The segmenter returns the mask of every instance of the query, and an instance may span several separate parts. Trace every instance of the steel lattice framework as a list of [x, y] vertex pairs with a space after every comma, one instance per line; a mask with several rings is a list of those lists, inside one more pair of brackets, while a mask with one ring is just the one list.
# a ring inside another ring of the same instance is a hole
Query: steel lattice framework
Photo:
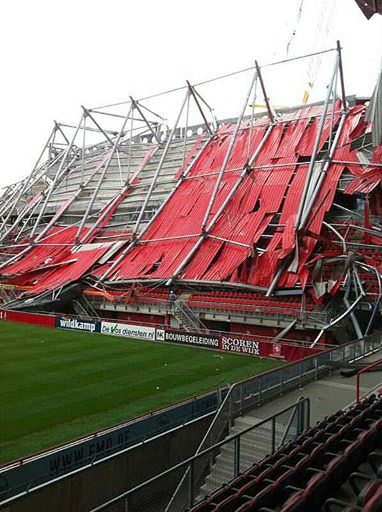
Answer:
[[[210, 105], [200, 93], [198, 84], [170, 91], [184, 94], [172, 127], [167, 126], [167, 120], [148, 106], [148, 98], [95, 108], [83, 108], [77, 126], [56, 122], [31, 173], [25, 179], [6, 188], [0, 201], [0, 264], [2, 301], [9, 308], [43, 307], [83, 293], [90, 299], [101, 294], [106, 301], [127, 296], [138, 289], [176, 289], [196, 293], [199, 301], [206, 300], [211, 289], [243, 292], [241, 299], [276, 306], [282, 297], [298, 297], [300, 309], [313, 300], [318, 309], [338, 296], [343, 306], [322, 327], [316, 338], [348, 316], [359, 338], [369, 332], [379, 309], [381, 294], [381, 227], [377, 217], [381, 214], [382, 146], [372, 144], [373, 123], [365, 99], [347, 98], [346, 93], [339, 42], [336, 48], [320, 52], [334, 54], [333, 72], [330, 76], [325, 99], [317, 104], [275, 110], [269, 98], [262, 68], [256, 61], [253, 67], [232, 74], [251, 73], [247, 91], [237, 118], [218, 122]], [[371, 309], [366, 327], [362, 330], [354, 313], [361, 306]], [[265, 112], [255, 113], [257, 96], [264, 99]], [[199, 116], [200, 124], [189, 125], [191, 112]]]

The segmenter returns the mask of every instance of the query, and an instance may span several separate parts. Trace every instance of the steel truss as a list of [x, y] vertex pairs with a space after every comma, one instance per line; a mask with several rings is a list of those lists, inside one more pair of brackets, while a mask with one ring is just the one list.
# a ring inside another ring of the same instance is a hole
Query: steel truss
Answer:
[[[349, 113], [340, 43], [334, 48], [260, 66], [256, 60], [252, 67], [194, 84], [187, 81], [184, 86], [138, 99], [130, 96], [128, 101], [91, 108], [83, 106], [79, 121], [75, 124], [54, 121], [52, 129], [31, 172], [24, 180], [7, 187], [0, 199], [0, 270], [19, 260], [37, 246], [48, 246], [52, 227], [63, 231], [67, 225], [77, 228], [72, 243], [62, 245], [77, 249], [92, 243], [101, 231], [103, 240], [120, 244], [120, 250], [96, 278], [96, 286], [146, 282], [159, 282], [171, 288], [176, 283], [208, 285], [216, 282], [185, 280], [182, 274], [203, 244], [209, 239], [241, 247], [251, 255], [265, 251], [229, 237], [216, 236], [212, 232], [246, 177], [265, 168], [274, 172], [289, 167], [308, 166], [295, 224], [295, 249], [293, 254], [281, 260], [272, 282], [267, 288], [223, 281], [221, 286], [264, 292], [268, 298], [282, 291], [277, 287], [284, 271], [297, 272], [299, 265], [299, 247], [315, 216], [314, 208], [330, 166], [335, 164], [356, 166], [367, 169], [371, 166], [369, 161], [352, 162], [334, 157]], [[276, 126], [289, 123], [288, 118], [280, 119], [279, 111], [272, 106], [263, 72], [266, 68], [326, 53], [334, 53], [335, 60], [322, 109], [311, 156], [308, 162], [257, 164], [257, 159]], [[214, 110], [199, 90], [204, 84], [251, 72], [248, 89], [233, 129], [229, 132], [229, 143], [220, 168], [212, 173], [208, 168], [196, 175], [190, 172], [206, 148], [220, 133]], [[213, 179], [211, 194], [203, 216], [201, 231], [179, 236], [156, 237], [148, 238], [144, 236], [184, 181]], [[355, 260], [346, 270], [342, 285], [345, 311], [331, 321], [327, 328], [349, 316], [359, 338], [370, 331], [382, 296], [380, 276], [376, 266]], [[170, 277], [163, 280], [135, 279], [123, 280], [114, 275], [115, 269], [136, 246], [185, 238], [193, 240], [192, 246]], [[365, 271], [375, 275], [380, 289], [367, 330], [363, 334], [353, 312], [367, 295], [358, 274]], [[325, 219], [324, 226], [334, 237], [333, 244], [340, 248], [344, 258], [355, 248], [369, 246], [349, 239], [350, 232], [361, 228], [354, 223], [350, 223], [345, 234], [340, 224]], [[170, 129], [164, 115], [157, 113], [150, 104], [151, 100], [175, 93], [183, 94], [178, 111]], [[253, 154], [249, 151], [253, 129], [258, 116], [254, 112], [258, 90], [262, 93], [267, 117], [255, 126], [265, 126], [265, 131]], [[229, 163], [239, 132], [249, 130], [248, 154], [244, 165], [230, 167]], [[237, 176], [229, 192], [216, 212], [212, 213], [225, 176], [236, 172]], [[190, 114], [197, 114], [203, 132], [198, 139], [195, 134], [189, 138]], [[330, 132], [325, 153], [319, 150], [323, 129], [329, 119]], [[363, 229], [370, 236], [380, 236], [380, 224]], [[125, 227], [126, 239], [111, 229]], [[334, 124], [338, 103], [341, 107], [338, 125]], [[186, 160], [192, 144], [195, 148], [191, 160]], [[271, 226], [278, 229], [286, 226], [277, 222]], [[356, 295], [355, 301], [349, 302], [350, 291]], [[363, 217], [358, 213], [348, 210], [349, 215]], [[167, 174], [168, 165], [173, 165], [172, 174]], [[346, 210], [343, 206], [334, 204], [334, 208]], [[175, 167], [182, 169], [176, 176]], [[55, 292], [55, 299], [60, 293], [61, 289]], [[291, 292], [302, 292], [296, 287]], [[377, 161], [373, 166], [382, 167]]]

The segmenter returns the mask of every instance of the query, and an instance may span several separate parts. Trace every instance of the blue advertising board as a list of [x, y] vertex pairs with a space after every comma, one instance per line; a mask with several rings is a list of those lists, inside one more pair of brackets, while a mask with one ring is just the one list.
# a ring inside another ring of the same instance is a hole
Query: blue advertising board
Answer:
[[219, 395], [216, 391], [167, 408], [143, 417], [70, 443], [37, 456], [31, 457], [20, 464], [18, 463], [0, 469], [0, 503], [10, 498], [63, 475], [67, 474], [100, 460], [112, 454], [116, 454], [122, 450], [133, 446], [165, 432], [217, 410], [219, 403]]
[[93, 321], [88, 319], [84, 319], [76, 318], [68, 316], [57, 316], [55, 323], [56, 328], [75, 330], [92, 333], [101, 333], [101, 321]]

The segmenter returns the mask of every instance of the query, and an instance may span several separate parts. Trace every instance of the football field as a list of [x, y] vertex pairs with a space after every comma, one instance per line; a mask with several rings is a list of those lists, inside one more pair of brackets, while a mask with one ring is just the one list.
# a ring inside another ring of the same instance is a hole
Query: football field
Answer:
[[272, 360], [225, 353], [204, 349], [62, 330], [39, 327], [2, 321], [0, 326], [1, 374], [0, 403], [0, 463], [16, 459], [167, 405], [207, 391], [225, 383], [230, 383], [277, 366], [280, 362]]

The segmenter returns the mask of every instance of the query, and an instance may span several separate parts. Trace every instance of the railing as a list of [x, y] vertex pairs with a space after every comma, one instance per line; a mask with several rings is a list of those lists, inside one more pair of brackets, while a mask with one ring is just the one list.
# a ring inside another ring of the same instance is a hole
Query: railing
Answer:
[[[356, 360], [372, 353], [382, 348], [382, 333], [373, 333], [362, 340], [356, 340], [300, 360], [246, 379], [235, 384], [230, 388], [215, 416], [200, 446], [198, 451], [210, 448], [221, 440], [222, 435], [227, 432], [234, 418], [247, 411], [260, 406], [265, 402], [279, 396], [292, 389], [298, 388], [330, 372], [333, 367]], [[36, 480], [32, 478], [25, 481], [26, 492], [21, 490], [20, 495], [33, 492]], [[176, 480], [177, 485], [182, 478], [184, 473], [179, 473]], [[49, 484], [48, 474], [42, 480]], [[117, 451], [109, 457], [116, 456], [121, 452]], [[102, 457], [96, 462], [102, 464]], [[41, 480], [37, 483], [42, 484]], [[173, 408], [177, 406], [169, 406]]]
[[[195, 456], [140, 485], [124, 493], [92, 511], [93, 512], [104, 510], [108, 512], [131, 511], [151, 511], [149, 503], [157, 503], [159, 499], [164, 501], [162, 495], [164, 486], [172, 492], [166, 494], [168, 500], [176, 490], [169, 503], [169, 507], [185, 497], [189, 493], [190, 481], [194, 479], [195, 467], [190, 467], [191, 460], [205, 460], [206, 454], [213, 454], [213, 448], [223, 446], [231, 438], [221, 441], [221, 437], [228, 431], [233, 419], [246, 411], [253, 409], [274, 398], [292, 389], [298, 388], [327, 374], [331, 371], [332, 366], [336, 367], [340, 364], [348, 363], [368, 355], [382, 348], [382, 333], [374, 333], [361, 340], [356, 340], [304, 359], [238, 382], [231, 387], [201, 443]], [[146, 490], [145, 498], [138, 499], [138, 504], [134, 504], [133, 495], [137, 495], [142, 489]], [[172, 474], [172, 483], [160, 480], [167, 477]], [[155, 510], [166, 510], [167, 502], [161, 508], [156, 506]]]
[[181, 323], [183, 323], [181, 319], [185, 317], [188, 323], [192, 328], [197, 329], [207, 329], [204, 325], [200, 320], [184, 301], [178, 299], [173, 305], [173, 311], [176, 316], [180, 316]]
[[[95, 508], [90, 512], [117, 512], [121, 511], [132, 512], [165, 511], [168, 500], [181, 474], [186, 471], [188, 475], [185, 489], [185, 506], [190, 507], [202, 498], [199, 495], [200, 489], [220, 453], [226, 450], [230, 455], [223, 469], [228, 481], [236, 477], [241, 472], [262, 459], [264, 455], [256, 456], [256, 439], [261, 437], [263, 453], [273, 453], [284, 444], [294, 439], [310, 425], [310, 400], [306, 398], [300, 398], [297, 403], [287, 407], [273, 415], [235, 434], [229, 436], [220, 442], [169, 469], [100, 506]], [[244, 455], [244, 446], [253, 446], [252, 463]], [[217, 478], [212, 483], [219, 487], [223, 482]], [[177, 510], [185, 510], [181, 503]]]
[[[144, 444], [155, 438], [182, 427], [187, 424], [214, 413], [228, 391], [227, 385], [216, 390], [181, 401], [117, 424], [112, 427], [99, 430], [82, 437], [20, 459], [9, 462], [0, 466], [0, 480], [4, 485], [0, 487], [0, 505], [10, 502], [58, 479], [64, 478], [70, 474], [96, 465], [107, 459], [125, 452], [133, 447]], [[93, 450], [96, 444], [98, 450]]]
[[[218, 306], [216, 302], [198, 301], [193, 301], [190, 306], [191, 311], [196, 311], [204, 313], [225, 314], [240, 316], [245, 316], [260, 319], [273, 319], [278, 325], [282, 322], [290, 322], [292, 318], [297, 318], [299, 323], [319, 328], [327, 324], [329, 316], [326, 311], [303, 310], [300, 308], [295, 308], [292, 303], [286, 313], [286, 308], [281, 306], [275, 306], [248, 304], [233, 304], [219, 300]], [[137, 299], [133, 301], [116, 300], [115, 305], [125, 303], [126, 307], [133, 309], [138, 312], [142, 306], [148, 308], [152, 306], [153, 312], [160, 310], [167, 313], [171, 312], [168, 300], [141, 296]], [[91, 296], [91, 303], [109, 307], [114, 302], [108, 302], [102, 297]]]
[[278, 324], [282, 321], [290, 322], [291, 318], [298, 320], [302, 324], [310, 323], [316, 325], [324, 325], [327, 323], [328, 315], [326, 311], [314, 311], [306, 310], [296, 307], [291, 303], [288, 307], [274, 305], [252, 304], [234, 304], [227, 302], [219, 300], [218, 305], [216, 302], [196, 301], [192, 301], [191, 308], [203, 312], [214, 312], [218, 314], [222, 312], [228, 312], [232, 315], [250, 316], [254, 318], [274, 318]]
[[[263, 402], [294, 388], [299, 387], [314, 380], [330, 371], [332, 364], [346, 363], [382, 348], [382, 336], [378, 334], [372, 334], [362, 340], [356, 340], [313, 356], [308, 357], [300, 361], [286, 365], [278, 369], [258, 375], [244, 381], [237, 383], [231, 387], [201, 443], [196, 453], [205, 450], [220, 440], [223, 433], [227, 431], [234, 418], [246, 411], [260, 406]], [[177, 494], [183, 495], [183, 490], [186, 485], [187, 475], [184, 475], [172, 500], [177, 503]], [[177, 509], [169, 507], [169, 511]]]
[[[272, 337], [255, 334], [250, 334], [232, 331], [221, 331], [210, 329], [205, 327], [200, 329], [192, 328], [188, 329], [188, 332], [198, 334], [209, 334], [213, 336], [228, 336], [233, 338], [237, 338], [245, 340], [252, 340], [264, 343], [272, 343], [273, 339]], [[70, 313], [68, 316], [71, 318], [76, 318], [83, 321], [85, 318], [89, 321], [99, 322], [100, 321], [116, 323], [127, 323], [130, 325], [143, 326], [161, 329], [167, 328], [163, 323], [148, 322], [144, 322], [132, 320], [118, 320], [114, 318], [105, 316], [101, 318], [99, 316], [83, 315], [78, 315]], [[278, 340], [283, 344], [298, 347], [311, 347], [311, 341], [308, 341], [283, 337], [282, 340]], [[41, 315], [46, 315], [46, 311], [37, 311], [34, 313]], [[334, 345], [326, 344], [321, 347], [330, 348]]]
[[360, 401], [360, 378], [362, 374], [367, 372], [382, 364], [382, 359], [379, 360], [374, 362], [358, 371], [356, 375], [356, 402], [359, 403]]

